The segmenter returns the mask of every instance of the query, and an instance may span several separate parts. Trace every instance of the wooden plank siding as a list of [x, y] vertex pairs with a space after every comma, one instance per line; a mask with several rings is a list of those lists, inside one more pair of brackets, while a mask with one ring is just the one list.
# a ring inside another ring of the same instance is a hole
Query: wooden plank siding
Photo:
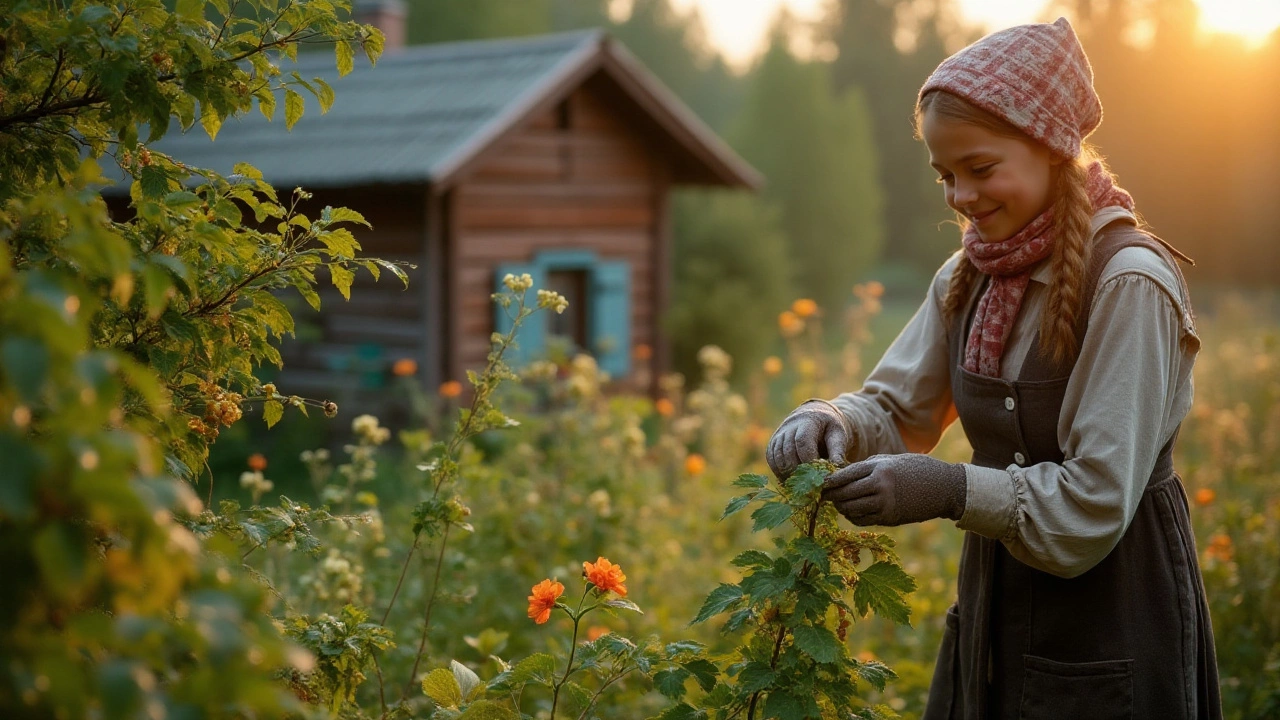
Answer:
[[357, 270], [349, 301], [333, 288], [325, 273], [318, 273], [321, 310], [316, 313], [292, 292], [284, 296], [294, 312], [298, 338], [285, 340], [280, 350], [286, 366], [278, 381], [282, 392], [332, 399], [343, 405], [343, 414], [387, 411], [377, 388], [368, 387], [375, 376], [389, 383], [391, 365], [399, 358], [413, 358], [422, 369], [428, 367], [426, 334], [427, 314], [422, 286], [429, 278], [424, 265], [424, 188], [419, 185], [317, 190], [304, 211], [314, 218], [325, 205], [348, 207], [362, 213], [375, 229], [350, 228], [362, 246], [361, 255], [414, 264], [416, 268], [404, 268], [411, 281], [408, 290], [393, 274], [384, 270], [378, 283], [362, 268]]
[[[607, 105], [597, 92], [583, 85], [569, 95], [566, 109], [557, 108], [536, 117], [495, 145], [484, 161], [452, 193], [453, 228], [451, 238], [453, 285], [450, 306], [456, 323], [451, 334], [450, 372], [454, 378], [484, 363], [493, 326], [491, 295], [499, 263], [532, 261], [541, 250], [589, 249], [603, 260], [626, 260], [631, 266], [631, 346], [656, 344], [656, 321], [656, 232], [662, 221], [663, 165], [667, 160], [636, 134], [634, 122]], [[633, 374], [638, 370], [651, 377], [651, 368], [633, 361]]]

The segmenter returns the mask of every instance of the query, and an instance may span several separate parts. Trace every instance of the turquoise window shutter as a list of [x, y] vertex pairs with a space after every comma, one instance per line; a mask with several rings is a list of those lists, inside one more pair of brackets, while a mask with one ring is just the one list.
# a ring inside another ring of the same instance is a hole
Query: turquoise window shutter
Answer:
[[[517, 333], [515, 346], [508, 349], [504, 357], [507, 363], [513, 367], [520, 367], [545, 354], [546, 336], [546, 316], [544, 311], [534, 314], [523, 321]], [[526, 306], [531, 308], [536, 307], [537, 299], [536, 290], [545, 286], [547, 276], [541, 263], [503, 263], [498, 266], [495, 273], [494, 293], [509, 292], [503, 281], [507, 273], [518, 277], [526, 273], [532, 276], [534, 285], [525, 295]], [[506, 335], [511, 329], [517, 306], [514, 302], [509, 309], [494, 303], [495, 314], [494, 331]]]
[[630, 265], [624, 261], [598, 261], [591, 267], [590, 305], [588, 315], [589, 332], [592, 346], [591, 350], [601, 368], [614, 378], [624, 378], [630, 371], [631, 312]]

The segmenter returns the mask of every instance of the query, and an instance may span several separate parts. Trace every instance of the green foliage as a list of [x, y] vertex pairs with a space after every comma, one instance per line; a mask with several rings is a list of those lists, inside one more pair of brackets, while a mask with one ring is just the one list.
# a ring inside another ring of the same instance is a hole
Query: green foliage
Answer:
[[691, 377], [696, 376], [698, 349], [710, 343], [723, 349], [738, 361], [738, 368], [755, 367], [774, 335], [772, 323], [742, 323], [742, 317], [771, 317], [789, 298], [791, 259], [786, 250], [786, 240], [779, 227], [776, 207], [740, 193], [684, 193], [676, 197], [674, 225], [680, 230], [675, 250], [673, 299], [663, 324], [672, 338], [676, 369]]
[[288, 678], [296, 694], [313, 702], [325, 698], [330, 710], [337, 711], [343, 704], [353, 700], [357, 689], [365, 678], [365, 671], [374, 663], [373, 652], [393, 646], [390, 633], [379, 625], [367, 621], [368, 613], [351, 605], [345, 605], [338, 616], [322, 615], [316, 618], [303, 615], [292, 616], [286, 623], [286, 633], [302, 646], [311, 651], [315, 658], [315, 666], [304, 673], [292, 673]]
[[[732, 563], [748, 572], [738, 584], [723, 584], [711, 592], [693, 622], [697, 624], [728, 611], [725, 633], [747, 628], [747, 636], [728, 660], [726, 674], [731, 678], [720, 692], [709, 692], [700, 705], [718, 718], [736, 717], [745, 710], [747, 719], [755, 716], [799, 719], [841, 717], [858, 699], [858, 679], [880, 690], [893, 674], [883, 663], [861, 661], [851, 656], [845, 643], [850, 615], [866, 616], [870, 611], [899, 623], [907, 623], [910, 611], [903, 597], [915, 590], [915, 582], [902, 569], [886, 536], [845, 530], [837, 523], [838, 512], [819, 499], [824, 479], [835, 467], [820, 461], [803, 465], [775, 489], [765, 486], [758, 475], [741, 475], [734, 485], [757, 488], [746, 496], [756, 508], [754, 531], [767, 530], [790, 522], [796, 536], [775, 538], [776, 555], [752, 549], [740, 554]], [[864, 551], [877, 560], [866, 569], [857, 569]], [[735, 499], [725, 514], [729, 516], [745, 507]], [[852, 591], [853, 607], [845, 598]], [[675, 700], [683, 695], [667, 693]]]
[[763, 195], [781, 209], [781, 225], [792, 261], [791, 289], [797, 296], [814, 298], [823, 307], [839, 311], [850, 301], [849, 288], [878, 261], [884, 244], [882, 193], [875, 172], [879, 163], [865, 94], [854, 90], [834, 95], [827, 67], [821, 63], [800, 61], [789, 52], [785, 26], [777, 29], [772, 44], [752, 76], [744, 106], [730, 137], [743, 156], [769, 179]]
[[[375, 59], [383, 41], [378, 31], [339, 19], [339, 7], [327, 2], [275, 3], [246, 0], [235, 4], [180, 1], [172, 11], [156, 0], [116, 4], [7, 2], [0, 20], [0, 395], [0, 444], [6, 459], [0, 539], [9, 590], [1, 603], [0, 650], [8, 660], [0, 680], [0, 705], [20, 716], [127, 717], [141, 712], [231, 717], [248, 712], [276, 716], [298, 709], [298, 699], [270, 676], [308, 664], [306, 652], [291, 652], [269, 618], [269, 594], [230, 573], [240, 563], [235, 543], [218, 532], [203, 542], [187, 527], [204, 509], [190, 486], [220, 428], [239, 421], [247, 403], [259, 401], [304, 408], [309, 401], [332, 415], [336, 405], [281, 395], [255, 378], [259, 366], [280, 363], [275, 344], [294, 324], [275, 293], [292, 288], [313, 299], [317, 273], [326, 271], [339, 283], [346, 268], [365, 264], [346, 224], [364, 221], [350, 211], [332, 211], [312, 220], [296, 212], [301, 190], [281, 199], [248, 164], [228, 178], [184, 165], [146, 147], [175, 126], [187, 129], [199, 119], [212, 138], [222, 122], [309, 83], [278, 70], [300, 42], [358, 44]], [[245, 513], [225, 529], [265, 541], [302, 517], [290, 509], [273, 518]], [[129, 192], [111, 213], [98, 192], [106, 184], [99, 161], [109, 157]], [[312, 86], [324, 104], [328, 90]]]

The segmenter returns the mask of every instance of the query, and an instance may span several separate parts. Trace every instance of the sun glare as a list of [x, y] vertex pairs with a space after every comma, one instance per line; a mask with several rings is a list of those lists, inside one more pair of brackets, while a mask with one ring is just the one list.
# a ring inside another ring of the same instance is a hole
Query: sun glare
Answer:
[[1234, 34], [1253, 45], [1261, 45], [1280, 25], [1280, 0], [1198, 0], [1201, 24], [1206, 30]]

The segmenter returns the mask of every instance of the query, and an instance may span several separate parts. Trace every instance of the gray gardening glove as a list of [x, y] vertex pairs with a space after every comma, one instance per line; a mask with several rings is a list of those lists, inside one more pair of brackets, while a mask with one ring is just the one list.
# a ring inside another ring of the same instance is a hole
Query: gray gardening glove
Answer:
[[893, 526], [938, 518], [961, 519], [966, 505], [967, 480], [963, 465], [947, 463], [922, 454], [899, 454], [895, 455], [878, 455], [842, 468], [828, 476], [823, 488], [823, 498], [833, 503], [838, 511], [854, 524], [861, 526]]
[[851, 436], [850, 429], [844, 416], [829, 402], [818, 400], [811, 400], [802, 404], [785, 419], [772, 436], [766, 451], [766, 459], [771, 469], [778, 478], [786, 478], [801, 464], [821, 458], [825, 458], [838, 465], [843, 465]]

